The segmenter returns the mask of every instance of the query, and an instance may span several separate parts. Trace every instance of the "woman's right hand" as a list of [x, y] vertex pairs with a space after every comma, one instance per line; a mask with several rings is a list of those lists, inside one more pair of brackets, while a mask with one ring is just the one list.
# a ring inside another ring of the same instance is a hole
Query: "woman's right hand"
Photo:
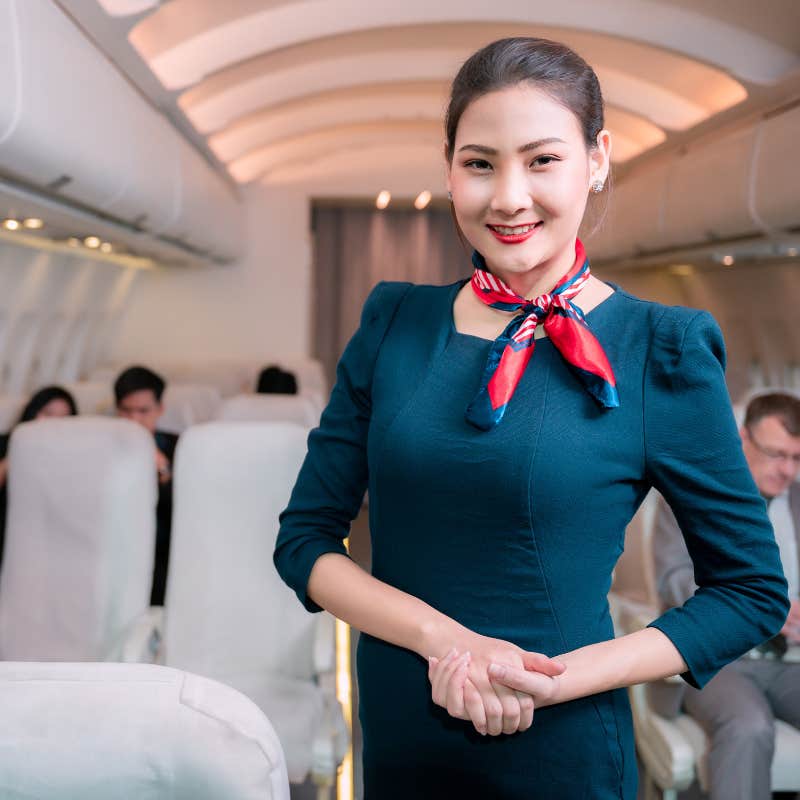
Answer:
[[565, 668], [563, 664], [542, 654], [526, 652], [511, 643], [474, 634], [469, 643], [469, 650], [461, 651], [454, 647], [442, 658], [429, 658], [429, 674], [434, 702], [444, 708], [454, 717], [471, 721], [479, 733], [492, 735], [509, 734], [530, 728], [536, 699], [529, 694], [519, 692], [492, 681], [488, 673], [490, 663], [502, 664], [531, 672], [541, 677], [541, 692], [548, 692], [552, 677], [561, 674]]

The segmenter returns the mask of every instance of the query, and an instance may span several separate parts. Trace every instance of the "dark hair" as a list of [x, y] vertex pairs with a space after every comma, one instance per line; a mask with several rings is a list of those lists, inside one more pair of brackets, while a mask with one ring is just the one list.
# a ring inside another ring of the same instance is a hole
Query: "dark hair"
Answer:
[[800, 436], [800, 398], [784, 392], [771, 392], [754, 397], [747, 406], [744, 423], [744, 427], [749, 429], [766, 417], [776, 416], [790, 435], [795, 437]]
[[68, 406], [70, 410], [70, 415], [75, 416], [78, 412], [75, 400], [71, 394], [66, 390], [59, 386], [48, 386], [40, 389], [32, 395], [28, 402], [22, 410], [18, 423], [28, 422], [35, 419], [45, 406], [54, 400], [63, 400]]
[[270, 365], [262, 370], [258, 377], [256, 389], [256, 393], [266, 393], [297, 394], [297, 382], [293, 373], [286, 371], [275, 365]]
[[127, 396], [137, 391], [148, 390], [152, 391], [157, 401], [160, 402], [165, 386], [165, 381], [157, 374], [144, 366], [131, 366], [122, 372], [117, 378], [114, 384], [114, 392], [117, 405]]
[[513, 37], [495, 41], [475, 53], [463, 64], [452, 83], [450, 99], [445, 118], [445, 128], [447, 155], [449, 162], [453, 159], [456, 133], [461, 116], [470, 103], [488, 93], [525, 82], [530, 82], [572, 111], [580, 122], [587, 148], [596, 147], [597, 136], [604, 126], [603, 98], [598, 80], [593, 70], [579, 55], [563, 44], [545, 39], [526, 37]]

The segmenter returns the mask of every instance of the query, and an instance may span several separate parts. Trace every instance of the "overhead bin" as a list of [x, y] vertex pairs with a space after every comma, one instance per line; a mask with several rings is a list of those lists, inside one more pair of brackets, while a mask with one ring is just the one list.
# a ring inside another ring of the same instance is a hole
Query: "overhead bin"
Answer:
[[797, 142], [800, 137], [800, 108], [795, 107], [725, 134], [707, 138], [684, 152], [668, 155], [639, 169], [612, 192], [608, 216], [600, 231], [590, 240], [593, 257], [599, 260], [628, 259], [651, 253], [739, 238], [783, 232], [800, 228], [800, 160], [796, 157]]
[[158, 111], [154, 109], [54, 3], [37, 0], [0, 0], [0, 68], [4, 77], [4, 98], [0, 106], [0, 173], [25, 185], [166, 239], [216, 261], [232, 260], [240, 254], [241, 243], [238, 202], [233, 189]]

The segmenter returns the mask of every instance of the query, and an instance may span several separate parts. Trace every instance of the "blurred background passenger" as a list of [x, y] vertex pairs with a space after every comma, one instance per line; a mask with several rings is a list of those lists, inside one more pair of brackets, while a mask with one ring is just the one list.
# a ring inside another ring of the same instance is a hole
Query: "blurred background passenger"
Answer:
[[[800, 650], [800, 483], [796, 483], [800, 469], [800, 399], [783, 391], [758, 395], [750, 401], [740, 433], [746, 461], [758, 489], [767, 504], [787, 582], [791, 609], [780, 635], [723, 668], [701, 691], [684, 684], [675, 688], [686, 693], [671, 697], [672, 709], [658, 709], [670, 716], [678, 711], [681, 699], [688, 713], [698, 721], [712, 739], [709, 760], [711, 800], [769, 800], [776, 717], [800, 729], [800, 662], [785, 660], [788, 648]], [[678, 521], [663, 499], [659, 501], [654, 534], [654, 555], [659, 595], [665, 607], [681, 606], [697, 589], [692, 561]]]
[[158, 479], [158, 500], [156, 512], [156, 544], [151, 601], [151, 605], [163, 605], [168, 571], [172, 506], [172, 467], [178, 435], [157, 430], [158, 422], [164, 411], [162, 397], [166, 385], [164, 379], [152, 370], [142, 366], [132, 366], [123, 371], [116, 379], [114, 386], [117, 415], [141, 425], [153, 435], [155, 444], [155, 463]]
[[275, 365], [271, 365], [263, 369], [260, 373], [257, 381], [256, 392], [261, 393], [297, 394], [297, 382], [294, 374], [290, 372], [286, 371]]
[[9, 441], [15, 427], [21, 423], [51, 417], [61, 417], [77, 415], [77, 407], [74, 399], [70, 393], [61, 387], [57, 386], [47, 386], [35, 392], [24, 407], [18, 420], [8, 433], [0, 434], [0, 563], [2, 563], [4, 546], [7, 499], [7, 486], [8, 464], [7, 453]]

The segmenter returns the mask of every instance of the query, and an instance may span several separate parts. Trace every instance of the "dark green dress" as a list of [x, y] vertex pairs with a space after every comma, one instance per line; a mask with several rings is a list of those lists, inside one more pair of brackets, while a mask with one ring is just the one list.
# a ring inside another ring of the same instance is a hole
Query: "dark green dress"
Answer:
[[[360, 327], [340, 361], [335, 388], [319, 428], [310, 434], [309, 451], [282, 522], [274, 559], [279, 572], [311, 611], [318, 608], [304, 593], [311, 568], [321, 553], [339, 551], [368, 484], [374, 576], [419, 598], [477, 632], [513, 642], [526, 649], [553, 655], [614, 637], [607, 601], [612, 570], [623, 548], [625, 528], [651, 485], [658, 487], [676, 511], [687, 536], [700, 590], [683, 608], [670, 610], [653, 623], [674, 641], [689, 666], [686, 680], [701, 686], [724, 665], [780, 629], [787, 611], [786, 586], [768, 517], [745, 463], [723, 380], [723, 339], [708, 313], [642, 301], [618, 290], [586, 316], [615, 370], [621, 406], [601, 411], [572, 375], [549, 340], [541, 339], [499, 427], [484, 433], [465, 423], [464, 412], [478, 387], [490, 342], [454, 331], [452, 305], [462, 282], [444, 287], [380, 284], [366, 303]], [[360, 637], [358, 667], [366, 800], [473, 798], [500, 800], [635, 799], [637, 781], [631, 716], [624, 688], [538, 710], [529, 731], [509, 736], [484, 737], [431, 703], [426, 663], [415, 654], [369, 636]]]

